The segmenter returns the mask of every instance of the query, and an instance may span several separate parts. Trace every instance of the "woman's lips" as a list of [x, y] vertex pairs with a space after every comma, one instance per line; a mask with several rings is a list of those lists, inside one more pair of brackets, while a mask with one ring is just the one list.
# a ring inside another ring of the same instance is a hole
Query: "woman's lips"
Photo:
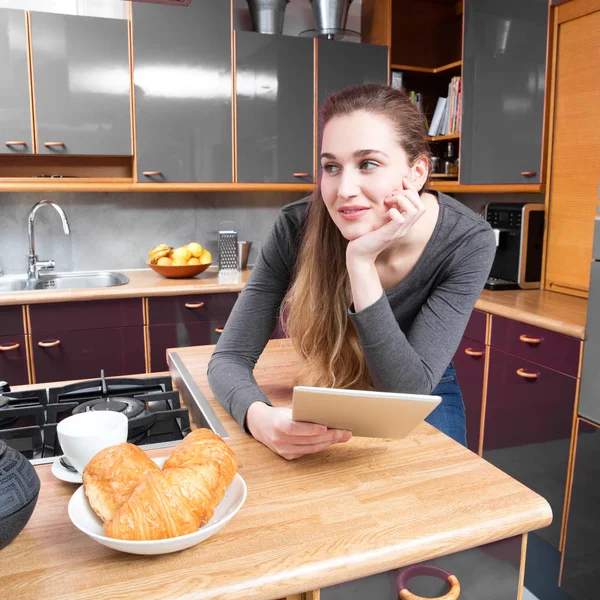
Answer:
[[367, 207], [343, 207], [338, 210], [341, 217], [346, 220], [355, 220], [359, 219], [367, 213], [370, 209]]

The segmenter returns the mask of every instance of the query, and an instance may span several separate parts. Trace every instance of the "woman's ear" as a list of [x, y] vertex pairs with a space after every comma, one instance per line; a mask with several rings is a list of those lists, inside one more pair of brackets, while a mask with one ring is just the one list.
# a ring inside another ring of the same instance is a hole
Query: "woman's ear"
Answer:
[[413, 183], [420, 192], [424, 186], [429, 176], [430, 168], [430, 161], [428, 157], [424, 156], [419, 156], [413, 164], [411, 168], [412, 178]]

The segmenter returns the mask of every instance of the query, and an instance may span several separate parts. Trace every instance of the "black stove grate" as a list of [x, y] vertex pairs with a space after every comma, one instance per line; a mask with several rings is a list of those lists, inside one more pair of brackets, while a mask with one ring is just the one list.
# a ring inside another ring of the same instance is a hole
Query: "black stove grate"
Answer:
[[0, 412], [0, 439], [6, 440], [8, 444], [21, 452], [29, 459], [47, 458], [63, 454], [56, 433], [57, 423], [72, 414], [73, 410], [83, 403], [98, 399], [109, 399], [113, 396], [134, 398], [142, 403], [152, 417], [149, 429], [142, 431], [131, 426], [128, 441], [140, 446], [183, 439], [190, 431], [189, 412], [181, 406], [178, 392], [173, 390], [171, 379], [167, 376], [152, 376], [144, 378], [119, 378], [80, 382], [61, 387], [41, 388], [24, 392], [6, 392], [11, 401]]

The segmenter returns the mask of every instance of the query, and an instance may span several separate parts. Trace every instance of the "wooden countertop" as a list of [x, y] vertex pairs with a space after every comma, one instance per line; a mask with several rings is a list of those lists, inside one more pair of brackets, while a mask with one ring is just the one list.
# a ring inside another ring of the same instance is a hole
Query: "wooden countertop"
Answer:
[[[214, 537], [186, 551], [152, 558], [118, 553], [94, 542], [74, 527], [67, 517], [67, 502], [77, 487], [54, 479], [49, 465], [37, 466], [42, 484], [37, 507], [25, 530], [2, 553], [0, 587], [4, 598], [21, 599], [99, 600], [140, 596], [154, 600], [271, 599], [314, 589], [440, 556], [544, 527], [551, 522], [551, 509], [543, 498], [425, 423], [405, 440], [353, 439], [319, 454], [287, 462], [244, 433], [212, 397], [206, 381], [206, 368], [213, 346], [177, 349], [184, 364], [230, 433], [229, 443], [238, 456], [240, 473], [248, 485], [248, 498], [236, 517]], [[292, 380], [297, 369], [297, 358], [288, 340], [270, 341], [255, 370], [256, 379], [276, 405], [290, 405]], [[151, 456], [167, 455], [169, 451], [153, 450]]]
[[585, 341], [585, 330], [587, 310], [587, 299], [544, 290], [514, 290], [498, 291], [484, 290], [475, 305], [476, 309], [496, 315], [505, 317], [567, 335]]
[[[131, 281], [126, 285], [109, 288], [62, 290], [48, 290], [21, 292], [0, 293], [0, 306], [6, 305], [44, 303], [119, 298], [160, 296], [228, 292], [238, 292], [242, 290], [250, 275], [251, 269], [243, 270], [239, 283], [220, 283], [216, 268], [212, 268], [192, 279], [165, 279], [149, 269], [122, 271]], [[585, 339], [585, 326], [587, 307], [587, 299], [541, 290], [490, 291], [484, 289], [475, 306], [479, 310], [513, 319], [583, 340]]]
[[240, 275], [240, 281], [236, 283], [224, 282], [220, 281], [217, 267], [211, 268], [192, 279], [168, 279], [161, 276], [150, 269], [128, 270], [118, 270], [129, 278], [129, 283], [124, 285], [105, 288], [68, 289], [29, 291], [12, 292], [0, 293], [0, 305], [30, 304], [75, 301], [141, 297], [232, 292], [240, 292], [248, 279], [252, 269], [243, 270]]

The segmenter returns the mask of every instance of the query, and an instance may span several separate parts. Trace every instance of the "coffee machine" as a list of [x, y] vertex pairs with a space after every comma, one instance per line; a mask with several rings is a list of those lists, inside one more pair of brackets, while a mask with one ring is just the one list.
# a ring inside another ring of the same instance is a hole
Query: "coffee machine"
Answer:
[[496, 253], [489, 277], [484, 287], [491, 290], [524, 289], [540, 288], [542, 261], [545, 208], [544, 204], [530, 203], [488, 203], [485, 208], [485, 219], [492, 227], [496, 237]]

